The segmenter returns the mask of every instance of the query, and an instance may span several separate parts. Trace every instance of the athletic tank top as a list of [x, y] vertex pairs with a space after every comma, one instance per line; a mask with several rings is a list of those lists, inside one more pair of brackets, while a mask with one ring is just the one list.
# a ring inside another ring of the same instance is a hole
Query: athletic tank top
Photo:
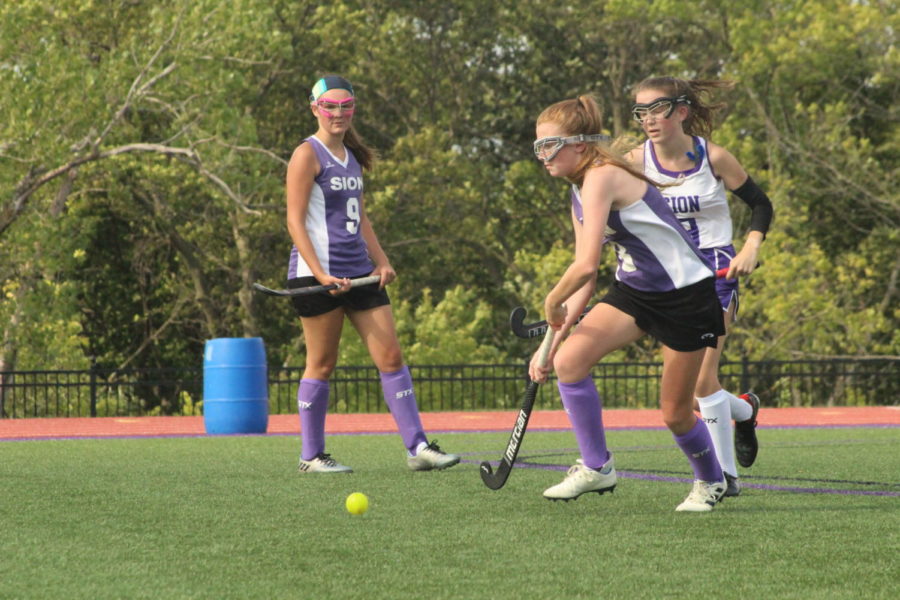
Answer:
[[[714, 276], [710, 262], [699, 250], [668, 206], [657, 188], [649, 184], [645, 193], [641, 199], [623, 209], [610, 211], [604, 243], [609, 242], [613, 245], [617, 258], [616, 279], [637, 290], [649, 292], [664, 292], [680, 289]], [[573, 184], [572, 195], [572, 204], [575, 215], [579, 222], [583, 222], [583, 213], [580, 190]]]
[[[305, 139], [314, 150], [320, 166], [320, 171], [315, 178], [310, 194], [305, 226], [319, 261], [325, 272], [335, 277], [349, 277], [367, 274], [374, 268], [360, 231], [360, 199], [363, 189], [362, 169], [352, 152], [344, 147], [345, 161], [338, 160], [314, 135]], [[296, 248], [292, 246], [289, 264], [288, 279], [312, 276], [312, 272]]]
[[704, 157], [690, 169], [685, 171], [668, 171], [659, 164], [652, 142], [648, 139], [644, 145], [644, 174], [651, 180], [661, 184], [677, 184], [670, 187], [665, 187], [660, 190], [665, 200], [696, 244], [701, 248], [714, 248], [732, 245], [732, 223], [724, 183], [716, 177], [709, 160], [708, 143], [704, 138], [693, 136], [693, 144], [702, 146]]

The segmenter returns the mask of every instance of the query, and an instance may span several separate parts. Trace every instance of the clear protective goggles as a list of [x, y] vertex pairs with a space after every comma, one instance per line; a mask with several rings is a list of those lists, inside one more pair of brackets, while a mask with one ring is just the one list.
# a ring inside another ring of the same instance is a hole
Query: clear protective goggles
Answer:
[[579, 135], [565, 137], [557, 136], [551, 136], [542, 138], [535, 141], [533, 145], [534, 153], [537, 159], [546, 162], [553, 160], [565, 145], [579, 143], [594, 143], [608, 141], [609, 137], [601, 134]]
[[339, 109], [342, 115], [347, 116], [352, 115], [355, 109], [355, 98], [351, 97], [340, 101], [321, 98], [312, 102], [318, 107], [319, 111], [329, 118], [333, 118]]
[[658, 98], [652, 102], [644, 104], [634, 104], [632, 108], [632, 114], [634, 119], [639, 123], [651, 116], [655, 118], [669, 118], [679, 103], [690, 105], [690, 100], [684, 95], [676, 97], [664, 97]]

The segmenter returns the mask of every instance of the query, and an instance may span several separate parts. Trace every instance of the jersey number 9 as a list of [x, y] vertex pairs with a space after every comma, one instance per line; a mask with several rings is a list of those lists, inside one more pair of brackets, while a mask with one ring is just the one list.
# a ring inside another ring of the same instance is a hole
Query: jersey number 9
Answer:
[[346, 223], [346, 228], [348, 232], [355, 235], [358, 231], [360, 220], [360, 210], [358, 198], [352, 197], [347, 199], [346, 210], [348, 220]]

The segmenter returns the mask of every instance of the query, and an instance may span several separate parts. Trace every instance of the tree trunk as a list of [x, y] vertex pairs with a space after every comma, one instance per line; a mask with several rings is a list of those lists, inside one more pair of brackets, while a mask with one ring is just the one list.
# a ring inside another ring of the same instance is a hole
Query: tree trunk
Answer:
[[258, 337], [260, 330], [257, 312], [258, 306], [255, 294], [252, 290], [252, 283], [257, 280], [258, 274], [254, 266], [253, 256], [250, 243], [246, 234], [249, 217], [246, 213], [235, 209], [232, 213], [232, 232], [238, 254], [238, 267], [240, 279], [240, 286], [237, 293], [241, 309], [241, 322], [244, 335], [250, 337]]

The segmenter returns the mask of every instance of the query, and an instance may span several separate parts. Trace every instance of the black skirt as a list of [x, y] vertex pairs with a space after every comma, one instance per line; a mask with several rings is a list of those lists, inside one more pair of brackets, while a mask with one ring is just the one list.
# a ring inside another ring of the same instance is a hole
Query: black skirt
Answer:
[[667, 292], [646, 292], [637, 290], [617, 281], [606, 295], [599, 301], [611, 305], [634, 318], [638, 327], [671, 349], [682, 352], [691, 352], [707, 347], [716, 347], [719, 336], [725, 335], [723, 311], [718, 300], [714, 278], [708, 278], [687, 287]]
[[[390, 300], [386, 289], [379, 289], [378, 282], [352, 288], [343, 294], [333, 295], [326, 291], [306, 296], [292, 296], [291, 298], [297, 317], [312, 317], [321, 315], [341, 307], [354, 311], [362, 311], [390, 304]], [[290, 289], [314, 286], [321, 283], [313, 277], [312, 276], [289, 279], [286, 287]]]

